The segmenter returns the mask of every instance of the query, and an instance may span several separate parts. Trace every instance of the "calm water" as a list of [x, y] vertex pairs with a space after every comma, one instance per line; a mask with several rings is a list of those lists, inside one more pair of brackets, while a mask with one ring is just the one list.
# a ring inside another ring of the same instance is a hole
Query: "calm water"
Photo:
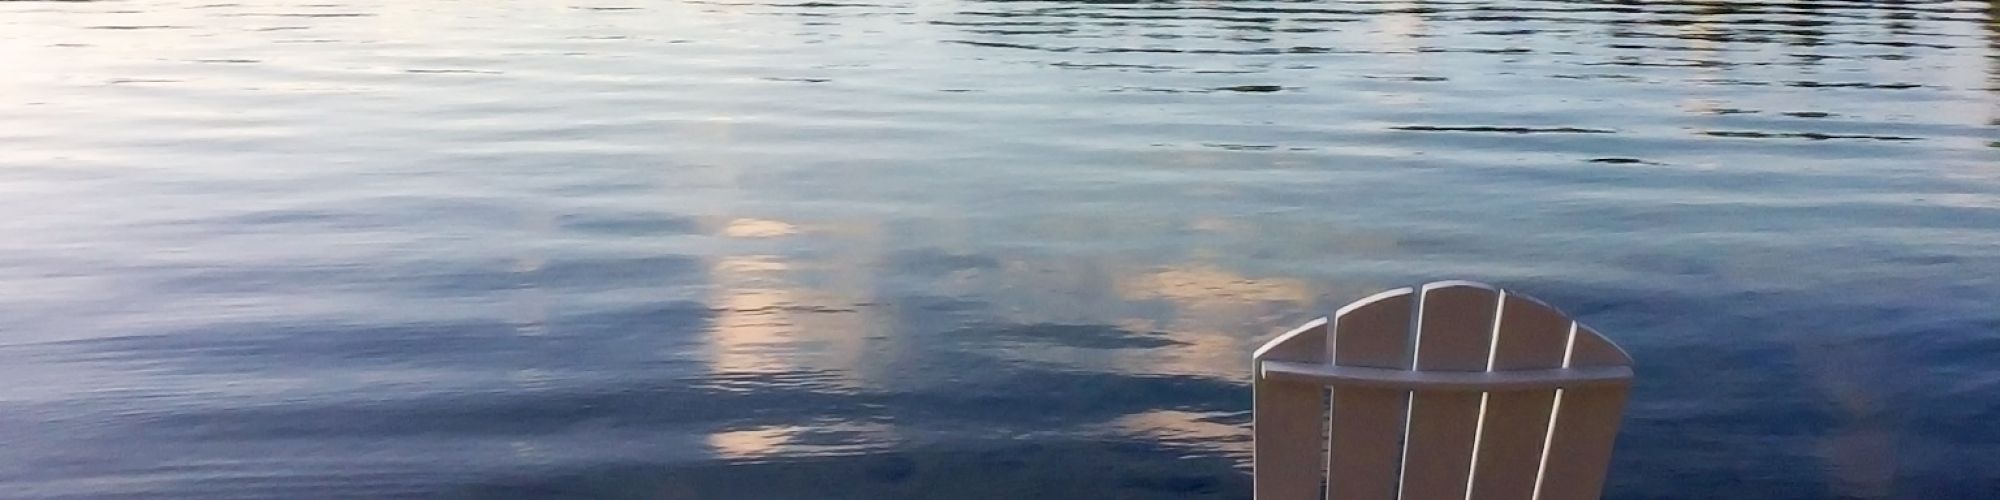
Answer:
[[514, 0], [0, 1], [0, 405], [0, 495], [12, 498], [1143, 498], [1246, 498], [1247, 352], [1264, 338], [1375, 290], [1446, 277], [1478, 278], [1543, 296], [1613, 336], [1639, 359], [1641, 377], [1608, 487], [1611, 498], [1994, 498], [2000, 494], [2000, 5], [1978, 2], [1527, 1], [1225, 2]]

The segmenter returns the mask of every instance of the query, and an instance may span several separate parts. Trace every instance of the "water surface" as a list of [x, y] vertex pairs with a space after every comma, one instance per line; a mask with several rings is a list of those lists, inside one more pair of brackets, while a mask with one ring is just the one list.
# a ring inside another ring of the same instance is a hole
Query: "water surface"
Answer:
[[1247, 498], [1247, 352], [1269, 336], [1376, 290], [1450, 277], [1484, 280], [1539, 295], [1609, 334], [1638, 358], [1640, 377], [1608, 486], [1609, 498], [1992, 498], [2000, 487], [2000, 149], [2000, 6], [1979, 2], [1186, 1], [137, 0], [0, 2], [0, 377], [0, 487], [12, 498]]

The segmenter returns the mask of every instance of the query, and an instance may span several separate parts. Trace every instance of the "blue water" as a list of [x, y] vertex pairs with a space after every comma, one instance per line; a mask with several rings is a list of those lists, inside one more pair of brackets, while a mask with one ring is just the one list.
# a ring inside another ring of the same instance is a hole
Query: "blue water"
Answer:
[[1608, 484], [1608, 498], [2000, 498], [2000, 16], [2000, 5], [1979, 2], [1537, 1], [1231, 2], [507, 0], [0, 1], [0, 404], [0, 495], [9, 498], [1247, 498], [1248, 351], [1271, 335], [1377, 290], [1448, 277], [1484, 280], [1545, 298], [1613, 337], [1637, 358], [1639, 379]]

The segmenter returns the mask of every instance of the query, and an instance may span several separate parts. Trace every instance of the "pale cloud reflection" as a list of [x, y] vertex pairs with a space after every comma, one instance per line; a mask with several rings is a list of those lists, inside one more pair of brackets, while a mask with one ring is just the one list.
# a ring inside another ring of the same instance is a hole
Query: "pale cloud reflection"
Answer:
[[[813, 374], [815, 382], [856, 388], [861, 382], [869, 323], [875, 320], [866, 308], [857, 307], [853, 293], [868, 289], [857, 275], [839, 272], [809, 280], [803, 276], [820, 268], [809, 265], [803, 267], [776, 254], [722, 255], [711, 259], [707, 267], [712, 291], [707, 301], [713, 315], [708, 340], [709, 370], [719, 375]], [[779, 238], [800, 233], [796, 224], [771, 219], [737, 218], [715, 230], [723, 236], [737, 238]]]
[[1120, 295], [1133, 300], [1166, 299], [1187, 307], [1207, 309], [1231, 309], [1269, 302], [1305, 303], [1312, 300], [1311, 288], [1301, 280], [1281, 278], [1252, 279], [1209, 264], [1195, 264], [1191, 266], [1166, 268], [1145, 274], [1121, 279], [1116, 285]]
[[1173, 410], [1154, 410], [1121, 417], [1110, 423], [1115, 432], [1144, 437], [1174, 446], [1194, 449], [1230, 458], [1241, 468], [1250, 467], [1251, 443], [1247, 427], [1225, 420], [1232, 415], [1225, 413], [1204, 413]]
[[720, 458], [732, 460], [753, 460], [777, 457], [797, 457], [853, 454], [892, 447], [897, 441], [890, 426], [884, 424], [864, 423], [828, 423], [821, 425], [797, 426], [775, 426], [719, 432], [708, 435], [706, 442], [711, 451]]
[[785, 276], [794, 267], [770, 254], [720, 257], [710, 265], [710, 274], [716, 289], [709, 302], [714, 315], [710, 335], [710, 370], [719, 374], [771, 374], [805, 371], [828, 371], [853, 384], [864, 345], [861, 334], [869, 317], [839, 294], [798, 286]]
[[1316, 297], [1312, 287], [1301, 280], [1285, 278], [1249, 278], [1210, 264], [1195, 264], [1182, 267], [1172, 267], [1120, 278], [1114, 286], [1121, 297], [1131, 301], [1164, 301], [1174, 306], [1173, 314], [1163, 319], [1127, 318], [1119, 324], [1128, 331], [1161, 333], [1177, 345], [1135, 353], [1120, 360], [1119, 364], [1126, 371], [1204, 376], [1232, 380], [1242, 378], [1245, 354], [1260, 337], [1254, 333], [1313, 306]]
[[[1718, 0], [1707, 2], [1697, 2], [1709, 5], [1708, 7], [1698, 10], [1695, 16], [1695, 22], [1688, 23], [1679, 27], [1680, 36], [1678, 38], [1687, 42], [1690, 48], [1706, 52], [1712, 52], [1721, 49], [1721, 45], [1716, 41], [1721, 32], [1718, 28], [1718, 24], [1727, 21], [1727, 17], [1732, 11], [1729, 0]], [[1712, 73], [1717, 65], [1702, 67], [1704, 73]]]
[[747, 276], [762, 273], [775, 273], [788, 270], [792, 267], [774, 256], [766, 255], [750, 255], [748, 256], [727, 256], [720, 259], [713, 265], [713, 270], [718, 273]]
[[735, 459], [762, 457], [776, 454], [800, 429], [796, 427], [771, 427], [765, 428], [721, 432], [708, 435], [707, 443], [717, 456]]
[[1373, 27], [1370, 31], [1372, 40], [1386, 51], [1406, 52], [1415, 50], [1419, 45], [1417, 40], [1426, 34], [1428, 27], [1422, 15], [1412, 11], [1421, 5], [1421, 2], [1394, 2], [1390, 4], [1392, 11], [1372, 16], [1370, 23]]
[[733, 238], [770, 238], [794, 235], [798, 233], [798, 228], [792, 224], [781, 221], [749, 218], [739, 218], [730, 221], [723, 230], [724, 235]]
[[719, 313], [714, 322], [712, 370], [719, 373], [781, 373], [795, 370], [784, 353], [798, 341], [793, 336], [794, 328], [775, 308], [791, 302], [791, 296], [783, 290], [757, 289], [736, 289], [724, 292], [714, 304]]

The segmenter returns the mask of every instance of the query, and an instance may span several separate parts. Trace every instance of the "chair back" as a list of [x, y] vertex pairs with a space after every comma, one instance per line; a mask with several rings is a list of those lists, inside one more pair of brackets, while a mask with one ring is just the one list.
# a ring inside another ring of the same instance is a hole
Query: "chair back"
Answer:
[[1600, 334], [1536, 299], [1475, 282], [1447, 281], [1379, 293], [1341, 308], [1330, 321], [1323, 317], [1272, 340], [1254, 353], [1254, 486], [1257, 500], [1589, 500], [1599, 498], [1632, 379], [1631, 358]]

